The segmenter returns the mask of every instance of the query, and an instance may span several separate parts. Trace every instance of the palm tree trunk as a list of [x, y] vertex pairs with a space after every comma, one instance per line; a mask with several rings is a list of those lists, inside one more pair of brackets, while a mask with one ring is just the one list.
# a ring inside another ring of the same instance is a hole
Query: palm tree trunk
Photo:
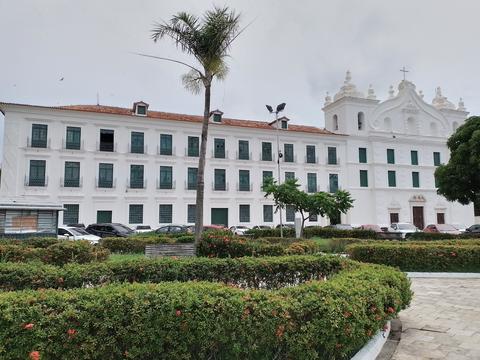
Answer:
[[204, 117], [203, 120], [201, 138], [200, 150], [198, 167], [197, 178], [196, 208], [195, 227], [195, 244], [197, 247], [201, 239], [203, 227], [204, 199], [204, 189], [205, 185], [204, 178], [206, 154], [208, 134], [208, 129], [210, 113], [211, 82], [205, 85]]

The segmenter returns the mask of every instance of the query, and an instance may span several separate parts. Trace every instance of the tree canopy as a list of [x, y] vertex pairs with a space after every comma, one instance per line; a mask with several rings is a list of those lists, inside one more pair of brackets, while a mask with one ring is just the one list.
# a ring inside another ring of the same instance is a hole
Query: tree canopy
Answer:
[[451, 153], [449, 163], [439, 166], [435, 172], [435, 176], [439, 194], [443, 195], [448, 201], [457, 201], [465, 205], [471, 202], [480, 204], [480, 117], [474, 116], [466, 120], [447, 141], [447, 145]]
[[327, 216], [331, 218], [336, 216], [338, 212], [345, 213], [353, 206], [353, 200], [350, 196], [350, 192], [339, 190], [334, 193], [323, 192], [307, 193], [299, 189], [300, 185], [297, 183], [298, 179], [287, 179], [284, 183], [279, 185], [273, 178], [269, 178], [264, 181], [263, 190], [266, 193], [264, 197], [272, 196], [277, 210], [288, 205], [292, 206], [296, 212], [300, 213], [302, 217], [302, 236], [305, 222], [311, 215]]

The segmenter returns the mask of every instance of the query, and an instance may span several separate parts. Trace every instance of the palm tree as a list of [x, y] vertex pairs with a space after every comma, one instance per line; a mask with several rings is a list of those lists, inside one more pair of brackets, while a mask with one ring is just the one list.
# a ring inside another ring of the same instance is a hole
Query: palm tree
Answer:
[[141, 55], [178, 63], [190, 68], [188, 72], [182, 76], [182, 82], [186, 88], [196, 94], [200, 93], [202, 86], [204, 87], [204, 108], [197, 178], [196, 211], [195, 244], [200, 241], [203, 227], [204, 181], [204, 174], [210, 110], [211, 87], [214, 79], [223, 80], [226, 76], [228, 69], [226, 62], [232, 42], [237, 38], [244, 29], [239, 28], [240, 15], [226, 7], [215, 7], [205, 13], [202, 18], [185, 12], [180, 12], [175, 15], [167, 22], [157, 23], [152, 31], [152, 38], [155, 42], [166, 37], [171, 38], [181, 51], [194, 57], [198, 65], [191, 65], [184, 62], [166, 58], [140, 54]]

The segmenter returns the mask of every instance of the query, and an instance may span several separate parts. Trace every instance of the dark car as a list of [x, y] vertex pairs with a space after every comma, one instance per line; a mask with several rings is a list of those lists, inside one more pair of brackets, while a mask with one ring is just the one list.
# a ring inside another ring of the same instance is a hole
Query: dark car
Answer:
[[468, 233], [480, 233], [480, 224], [476, 224], [471, 226], [465, 230]]
[[[282, 224], [282, 226], [284, 229], [288, 228], [295, 229], [295, 225], [290, 223], [286, 223], [288, 224]], [[275, 227], [279, 229], [280, 228], [280, 224], [279, 224]]]
[[155, 230], [156, 233], [161, 234], [178, 234], [183, 233], [187, 234], [191, 232], [191, 231], [188, 226], [180, 225], [165, 225]]
[[86, 229], [86, 231], [92, 234], [102, 237], [127, 237], [134, 234], [134, 231], [128, 227], [122, 224], [118, 223], [102, 223], [98, 224], [90, 224]]

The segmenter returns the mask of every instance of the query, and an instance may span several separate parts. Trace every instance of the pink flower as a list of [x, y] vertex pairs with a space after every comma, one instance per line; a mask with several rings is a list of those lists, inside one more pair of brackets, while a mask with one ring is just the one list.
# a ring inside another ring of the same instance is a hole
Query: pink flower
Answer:
[[176, 310], [176, 316], [178, 317], [182, 315], [182, 314], [181, 310]]
[[76, 336], [74, 335], [78, 332], [74, 329], [69, 329], [68, 328], [67, 333], [70, 338], [74, 336]]
[[34, 326], [34, 325], [33, 323], [30, 323], [26, 324], [22, 327], [27, 330], [31, 330]]
[[40, 352], [38, 351], [32, 351], [31, 353], [30, 351], [29, 358], [32, 360], [40, 360]]

